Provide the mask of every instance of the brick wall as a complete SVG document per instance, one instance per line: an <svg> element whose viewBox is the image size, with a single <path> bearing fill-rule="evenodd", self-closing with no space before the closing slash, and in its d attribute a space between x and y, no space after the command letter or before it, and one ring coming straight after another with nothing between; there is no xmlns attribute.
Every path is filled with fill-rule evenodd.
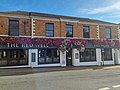
<svg viewBox="0 0 120 90"><path fill-rule="evenodd" d="M1 15L0 20L0 35L8 35L8 18L6 17L2 17Z"/></svg>
<svg viewBox="0 0 120 90"><path fill-rule="evenodd" d="M117 39L118 37L118 35L117 26L110 26L112 27L108 26L111 28L111 38L113 39ZM106 26L100 26L100 38L106 38L106 34L105 30Z"/></svg>
<svg viewBox="0 0 120 90"><path fill-rule="evenodd" d="M66 24L74 25L73 26L73 37L83 38L83 26L86 25L84 26L89 26L90 28L90 38L97 38L97 27L96 25L86 24L71 22L64 22L48 20L41 20L35 19L35 36L45 36L46 32L45 27L46 23L54 23L54 36L57 37L66 37ZM26 19L26 33L25 35L24 28L24 18L20 18L20 20L18 17L19 23L19 29L20 29L19 31L20 35L25 36L30 36L31 34L31 21L30 19ZM8 35L8 17L4 17L0 16L0 35ZM118 37L117 28L116 26L112 26L111 29L111 36L114 40L115 39ZM104 38L106 37L105 34L105 28L106 26L101 25L100 28L100 38Z"/></svg>
<svg viewBox="0 0 120 90"><path fill-rule="evenodd" d="M35 34L37 36L45 36L46 31L45 33L46 30L44 29L46 29L45 26L46 23L54 23L54 36L57 37L61 37L59 36L64 37L66 37L66 24L74 25L73 26L73 37L76 37L83 38L83 26L85 25L86 26L90 26L90 37L93 38L97 38L97 26L95 25L90 25L86 24L88 25L78 23L68 22L61 22L57 21L43 20L35 20L35 31L36 29Z"/></svg>
<svg viewBox="0 0 120 90"><path fill-rule="evenodd" d="M105 31L105 26L101 26L101 24L99 28L101 29L99 29L100 37L101 38L106 38Z"/></svg>
<svg viewBox="0 0 120 90"><path fill-rule="evenodd" d="M19 20L19 34L23 36L30 36L31 30L30 31L31 26L30 23L30 19L26 19L26 33L25 35L24 28L24 19L22 18L19 19L20 18L10 18L10 19L14 20L18 19L17 20ZM8 35L9 22L9 17L6 17L0 16L0 35Z"/></svg>
<svg viewBox="0 0 120 90"><path fill-rule="evenodd" d="M111 28L111 38L113 39L117 39L118 38L118 34L117 27L113 26Z"/></svg>
<svg viewBox="0 0 120 90"><path fill-rule="evenodd" d="M44 20L35 20L35 35L38 36L45 36L46 34L46 29L45 31L46 27L46 23L53 23L54 25L54 37L60 37L60 22L56 21Z"/></svg>
<svg viewBox="0 0 120 90"><path fill-rule="evenodd" d="M97 38L97 26L95 25L90 25L90 38Z"/></svg>
<svg viewBox="0 0 120 90"><path fill-rule="evenodd" d="M30 19L25 19L25 20L22 18L20 18L19 21L19 34L22 36L30 36L31 34L31 29L30 31L31 27L31 24ZM24 29L24 25L26 22L26 27L25 25L26 31L26 35ZM25 23L24 24L24 22L25 22Z"/></svg>

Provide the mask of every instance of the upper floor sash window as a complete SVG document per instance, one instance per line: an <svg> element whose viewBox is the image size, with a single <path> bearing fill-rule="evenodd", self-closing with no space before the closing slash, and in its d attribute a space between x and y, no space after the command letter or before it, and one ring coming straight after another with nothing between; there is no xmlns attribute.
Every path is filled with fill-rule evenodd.
<svg viewBox="0 0 120 90"><path fill-rule="evenodd" d="M19 20L9 20L9 30L8 34L11 36L19 36Z"/></svg>
<svg viewBox="0 0 120 90"><path fill-rule="evenodd" d="M73 25L66 25L66 37L73 37Z"/></svg>
<svg viewBox="0 0 120 90"><path fill-rule="evenodd" d="M90 38L90 31L89 26L83 26L83 38Z"/></svg>
<svg viewBox="0 0 120 90"><path fill-rule="evenodd" d="M52 23L46 23L46 37L54 37L54 24Z"/></svg>
<svg viewBox="0 0 120 90"><path fill-rule="evenodd" d="M106 39L111 39L111 29L108 27L106 27L105 31L106 35Z"/></svg>

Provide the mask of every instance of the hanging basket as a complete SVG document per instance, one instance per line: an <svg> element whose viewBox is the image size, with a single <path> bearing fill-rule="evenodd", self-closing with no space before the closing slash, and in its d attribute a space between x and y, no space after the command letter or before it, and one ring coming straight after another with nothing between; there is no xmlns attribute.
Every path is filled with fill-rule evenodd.
<svg viewBox="0 0 120 90"><path fill-rule="evenodd" d="M64 55L65 50L66 52L66 47L61 45L62 46L57 49L62 52Z"/></svg>
<svg viewBox="0 0 120 90"><path fill-rule="evenodd" d="M85 47L80 47L76 49L80 52L84 52L85 51Z"/></svg>

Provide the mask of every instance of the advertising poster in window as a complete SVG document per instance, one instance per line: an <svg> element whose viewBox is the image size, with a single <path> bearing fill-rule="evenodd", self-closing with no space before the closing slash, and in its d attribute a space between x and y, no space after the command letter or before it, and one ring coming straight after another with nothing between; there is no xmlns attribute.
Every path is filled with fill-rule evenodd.
<svg viewBox="0 0 120 90"><path fill-rule="evenodd" d="M79 54L77 53L75 53L75 59L78 59L79 58Z"/></svg>

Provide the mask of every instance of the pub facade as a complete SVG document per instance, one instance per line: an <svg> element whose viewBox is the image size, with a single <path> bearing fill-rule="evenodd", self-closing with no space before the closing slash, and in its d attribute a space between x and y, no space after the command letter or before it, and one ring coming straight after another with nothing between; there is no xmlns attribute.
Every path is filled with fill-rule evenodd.
<svg viewBox="0 0 120 90"><path fill-rule="evenodd" d="M81 18L75 17L65 16L49 14L38 13L34 12L12 11L7 11L9 12L0 12L0 68L29 67L38 67L59 66L63 66L65 67L70 65L75 66L79 66L100 65L113 65L120 64L120 28L118 24L102 21L85 18Z"/></svg>

